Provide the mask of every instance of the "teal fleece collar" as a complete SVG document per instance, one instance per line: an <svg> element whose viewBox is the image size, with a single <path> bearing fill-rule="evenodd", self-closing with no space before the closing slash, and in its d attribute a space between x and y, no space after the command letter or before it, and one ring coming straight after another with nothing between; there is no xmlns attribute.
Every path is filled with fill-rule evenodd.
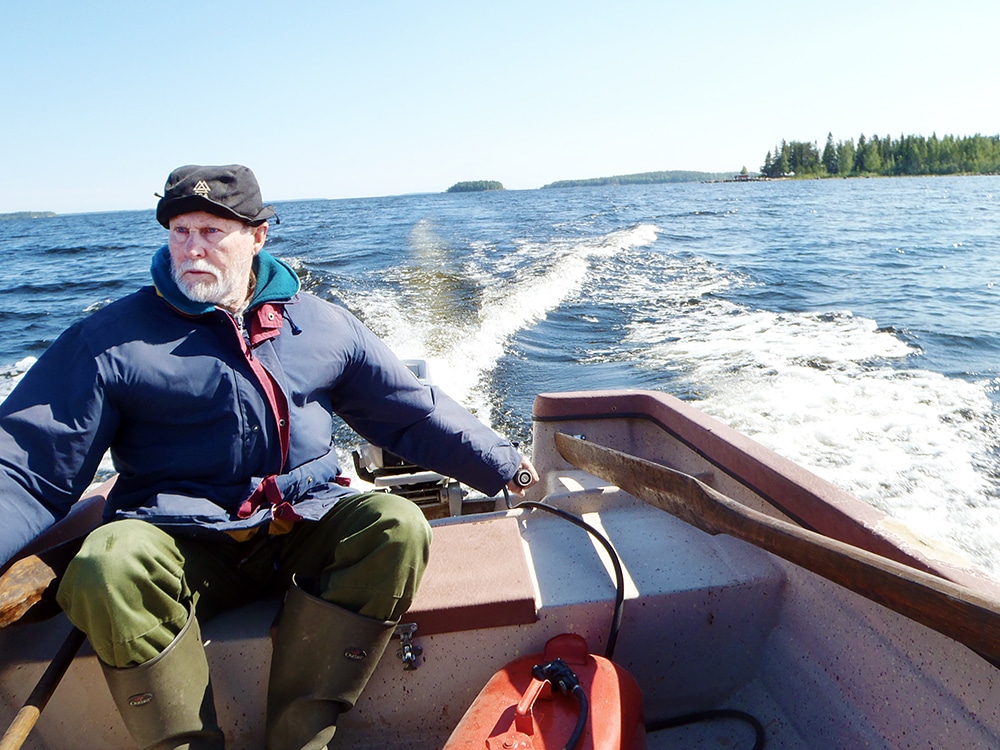
<svg viewBox="0 0 1000 750"><path fill-rule="evenodd" d="M254 269L257 276L257 285L248 309L267 303L290 301L299 291L300 283L297 275L288 264L262 250L255 258ZM157 291L171 306L188 315L201 315L209 313L216 309L215 304L192 301L182 293L173 278L171 271L171 261L168 248L165 244L154 254L151 265L152 280Z"/></svg>

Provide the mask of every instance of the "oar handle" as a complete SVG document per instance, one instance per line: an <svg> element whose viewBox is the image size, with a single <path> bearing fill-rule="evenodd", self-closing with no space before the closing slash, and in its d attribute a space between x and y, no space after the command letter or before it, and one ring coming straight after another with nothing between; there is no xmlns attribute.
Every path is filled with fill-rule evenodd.
<svg viewBox="0 0 1000 750"><path fill-rule="evenodd" d="M54 600L55 583L62 575L71 559L78 551L84 538L101 523L106 499L115 481L111 479L98 486L75 504L68 514L28 544L15 558L0 569L0 629L16 622L41 620L58 613L59 609Z"/></svg>
<svg viewBox="0 0 1000 750"><path fill-rule="evenodd" d="M54 585L80 547L83 539L73 539L35 554L28 555L12 563L0 576L0 629L21 620L38 619L58 613L58 608L54 601ZM40 602L52 605L48 607L38 606ZM29 618L25 618L29 611L36 607Z"/></svg>

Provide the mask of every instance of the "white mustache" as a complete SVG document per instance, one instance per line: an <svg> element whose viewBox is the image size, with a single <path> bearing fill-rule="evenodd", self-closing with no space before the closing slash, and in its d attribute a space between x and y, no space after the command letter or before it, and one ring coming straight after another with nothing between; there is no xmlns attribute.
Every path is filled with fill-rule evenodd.
<svg viewBox="0 0 1000 750"><path fill-rule="evenodd" d="M178 276L188 271L205 272L212 274L214 278L219 279L218 271L206 261L201 259L188 259L181 262L176 271Z"/></svg>

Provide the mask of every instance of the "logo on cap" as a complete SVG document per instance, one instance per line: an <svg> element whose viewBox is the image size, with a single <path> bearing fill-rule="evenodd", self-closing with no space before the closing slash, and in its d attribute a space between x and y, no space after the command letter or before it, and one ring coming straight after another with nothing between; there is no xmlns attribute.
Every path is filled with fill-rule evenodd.
<svg viewBox="0 0 1000 750"><path fill-rule="evenodd" d="M207 197L211 191L209 186L205 180L199 180L191 192L202 197Z"/></svg>

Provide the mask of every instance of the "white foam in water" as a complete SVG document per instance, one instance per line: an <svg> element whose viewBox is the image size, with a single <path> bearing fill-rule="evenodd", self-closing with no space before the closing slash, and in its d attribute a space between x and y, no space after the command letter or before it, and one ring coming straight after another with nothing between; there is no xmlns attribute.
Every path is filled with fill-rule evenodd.
<svg viewBox="0 0 1000 750"><path fill-rule="evenodd" d="M0 402L7 397L20 381L24 374L35 362L37 358L29 356L20 360L5 370L0 372Z"/></svg>
<svg viewBox="0 0 1000 750"><path fill-rule="evenodd" d="M495 368L513 335L538 321L580 290L590 274L590 258L611 256L625 249L649 245L656 240L656 228L650 225L641 225L590 239L543 243L521 243L511 263L519 272L504 282L497 281L497 275L505 270L502 260L496 264L477 264L464 270L471 275L479 274L484 293L478 314L472 318L457 319L452 315L442 315L434 305L421 305L376 291L367 296L352 292L352 303L362 306L365 318L400 358L424 358L429 364L433 381L487 423L493 423L493 397L485 389L484 378ZM426 262L429 248L444 247L430 236L428 227L421 226L421 254Z"/></svg>
<svg viewBox="0 0 1000 750"><path fill-rule="evenodd" d="M899 369L898 365L917 352L893 333L878 330L874 321L848 314L773 313L745 308L702 294L740 281L704 265L697 271L671 278L669 292L647 281L634 285L640 303L660 311L654 321L649 314L632 328L627 342L641 346L649 368L679 372L699 398L695 406L901 520L920 535L945 540L984 567L1000 573L994 531L1000 523L1000 510L980 466L996 437L981 426L995 424L987 383L972 383L919 369ZM689 300L687 305L675 306L677 300Z"/></svg>

